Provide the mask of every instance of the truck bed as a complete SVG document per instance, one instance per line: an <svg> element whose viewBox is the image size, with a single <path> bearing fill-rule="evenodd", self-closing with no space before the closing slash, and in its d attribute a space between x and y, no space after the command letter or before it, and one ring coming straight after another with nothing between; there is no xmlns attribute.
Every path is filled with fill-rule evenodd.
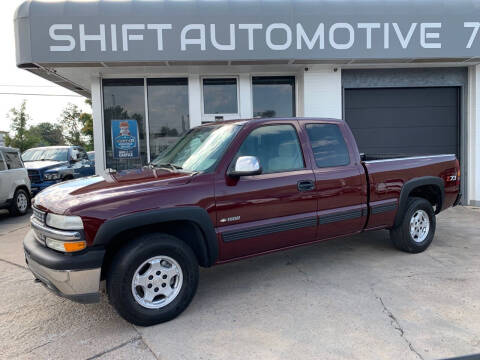
<svg viewBox="0 0 480 360"><path fill-rule="evenodd" d="M459 189L458 161L455 154L435 155L374 159L376 156L363 155L362 159L371 159L361 162L367 174L368 190L369 217L366 229L370 229L394 226L395 216L400 209L402 190L408 190L409 182L415 182L417 187L423 181L427 182L433 178L444 183L444 194L439 194L442 198L442 205L435 209L437 213L455 203ZM384 211L376 211L380 208Z"/></svg>

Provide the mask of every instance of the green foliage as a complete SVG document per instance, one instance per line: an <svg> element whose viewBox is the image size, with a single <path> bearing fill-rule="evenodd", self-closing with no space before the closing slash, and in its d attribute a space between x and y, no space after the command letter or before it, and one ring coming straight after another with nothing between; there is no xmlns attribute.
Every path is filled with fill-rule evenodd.
<svg viewBox="0 0 480 360"><path fill-rule="evenodd" d="M29 132L32 137L37 139L35 146L46 146L65 145L65 139L64 139L62 126L58 124L54 124L46 122L44 122L37 125L32 125L29 130Z"/></svg>
<svg viewBox="0 0 480 360"><path fill-rule="evenodd" d="M11 131L13 132L13 136L7 135L5 139L6 145L12 147L19 148L22 152L31 147L35 145L36 139L29 132L27 128L27 124L30 119L29 115L26 112L26 102L27 101L23 100L19 108L12 108L7 115L12 122L11 127Z"/></svg>
<svg viewBox="0 0 480 360"><path fill-rule="evenodd" d="M68 104L66 108L62 111L60 122L63 129L63 134L66 141L69 145L73 145L82 146L87 151L93 150L93 116L89 113L81 112L77 105L72 104ZM86 103L89 104L91 103L87 98Z"/></svg>

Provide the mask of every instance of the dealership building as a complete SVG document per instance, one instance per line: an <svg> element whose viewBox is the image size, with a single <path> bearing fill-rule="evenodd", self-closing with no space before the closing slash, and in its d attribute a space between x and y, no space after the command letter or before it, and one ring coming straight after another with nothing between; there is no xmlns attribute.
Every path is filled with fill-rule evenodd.
<svg viewBox="0 0 480 360"><path fill-rule="evenodd" d="M190 128L206 123L227 119L263 117L317 117L342 118L351 126L361 152L380 155L422 155L455 153L461 162L463 203L480 206L480 0L204 0L48 1L25 1L17 10L15 16L16 58L19 67L92 99L96 169L99 174L109 168L122 169L135 168L145 165ZM113 138L114 124L122 131L122 126L133 125L138 136L138 151L135 156L123 157L115 149Z"/></svg>

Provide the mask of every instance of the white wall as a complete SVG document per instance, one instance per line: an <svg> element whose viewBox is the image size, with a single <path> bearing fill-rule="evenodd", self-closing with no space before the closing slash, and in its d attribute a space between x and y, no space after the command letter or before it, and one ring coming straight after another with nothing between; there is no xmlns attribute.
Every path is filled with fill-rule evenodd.
<svg viewBox="0 0 480 360"><path fill-rule="evenodd" d="M101 81L101 77L92 77L91 80L92 107L93 125L93 135L95 154L95 174L103 174L105 171L105 149L104 138L103 115L102 96Z"/></svg>
<svg viewBox="0 0 480 360"><path fill-rule="evenodd" d="M480 65L469 68L469 87L468 136L468 166L467 170L468 184L468 198L465 203L476 206L480 206Z"/></svg>
<svg viewBox="0 0 480 360"><path fill-rule="evenodd" d="M330 66L309 66L307 71L304 70L303 83L303 116L311 117L342 118L342 92L341 69Z"/></svg>

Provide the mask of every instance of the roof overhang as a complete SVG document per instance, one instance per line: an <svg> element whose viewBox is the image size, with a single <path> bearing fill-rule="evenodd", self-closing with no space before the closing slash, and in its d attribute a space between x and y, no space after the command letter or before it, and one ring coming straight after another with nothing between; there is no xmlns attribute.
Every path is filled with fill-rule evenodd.
<svg viewBox="0 0 480 360"><path fill-rule="evenodd" d="M63 67L142 66L181 64L228 64L257 62L262 63L336 63L367 62L378 63L419 61L424 62L467 62L480 56L480 0L214 0L172 0L154 1L140 0L36 1L29 0L20 5L15 14L16 66L36 71L42 76L52 76L59 82L65 81L47 69Z"/></svg>

